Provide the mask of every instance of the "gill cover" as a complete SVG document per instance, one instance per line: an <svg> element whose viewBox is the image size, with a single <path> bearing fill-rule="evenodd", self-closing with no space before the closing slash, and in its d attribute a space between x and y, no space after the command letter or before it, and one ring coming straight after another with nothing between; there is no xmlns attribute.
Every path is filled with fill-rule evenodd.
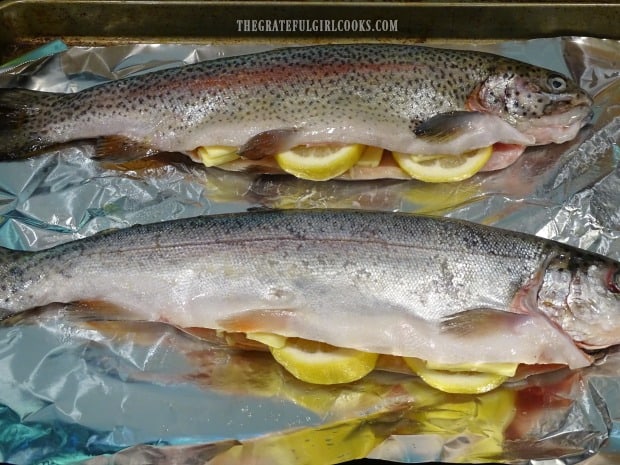
<svg viewBox="0 0 620 465"><path fill-rule="evenodd" d="M538 294L538 308L572 337L578 345L586 349L600 349L620 343L620 268L617 262L609 260L560 254L554 257L547 267L541 287Z"/></svg>
<svg viewBox="0 0 620 465"><path fill-rule="evenodd" d="M516 66L512 64L504 64L496 67L489 77L479 86L470 99L469 105L479 109L500 115L514 124L523 119L534 119L565 112L571 108L582 106L590 106L592 102L591 98L568 77L554 71L532 67L525 65Z"/></svg>

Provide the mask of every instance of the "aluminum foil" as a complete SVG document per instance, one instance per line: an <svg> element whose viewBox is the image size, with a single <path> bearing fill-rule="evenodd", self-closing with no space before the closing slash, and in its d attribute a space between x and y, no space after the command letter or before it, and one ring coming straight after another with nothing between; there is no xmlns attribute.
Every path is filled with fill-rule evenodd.
<svg viewBox="0 0 620 465"><path fill-rule="evenodd" d="M296 381L264 354L233 351L216 341L206 341L162 324L103 320L80 307L52 307L22 319L4 322L0 330L0 460L17 464L46 463L213 463L324 464L366 457L405 462L441 461L466 463L493 462L539 465L606 465L620 462L620 351L611 351L595 366L579 371L538 375L481 396L455 396L432 390L410 376L377 372L362 381L344 386L312 386ZM572 74L595 99L595 118L573 143L531 149L509 169L453 184L426 184L415 181L331 182L313 183L282 176L249 175L204 168L181 157L156 157L117 166L92 160L93 146L84 142L31 159L5 163L0 166L0 246L28 250L42 249L107 229L174 218L261 208L352 208L430 213L462 218L547 237L620 259L620 42L585 38L559 38L496 44L448 44L452 47L484 49ZM9 67L0 76L0 85L69 93L110 79L216 57L274 48L269 45L134 45L100 48L73 47L62 53Z"/></svg>

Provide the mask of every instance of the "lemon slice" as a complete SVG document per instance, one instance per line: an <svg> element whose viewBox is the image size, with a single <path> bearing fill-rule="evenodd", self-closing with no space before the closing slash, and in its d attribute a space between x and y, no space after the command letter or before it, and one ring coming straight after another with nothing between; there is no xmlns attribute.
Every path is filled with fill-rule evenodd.
<svg viewBox="0 0 620 465"><path fill-rule="evenodd" d="M356 164L357 166L366 167L376 168L380 165L384 149L379 147L373 146L366 146L363 151L360 158Z"/></svg>
<svg viewBox="0 0 620 465"><path fill-rule="evenodd" d="M236 152L236 147L224 146L201 146L196 150L201 159L202 162L205 166L210 167L217 166L238 159L239 156Z"/></svg>
<svg viewBox="0 0 620 465"><path fill-rule="evenodd" d="M277 362L298 379L309 383L326 385L352 382L361 379L374 369L378 356L377 354L363 352L352 349L341 348L318 342L295 338L289 338L282 347L270 347L270 351Z"/></svg>
<svg viewBox="0 0 620 465"><path fill-rule="evenodd" d="M430 361L426 361L426 366L428 369L454 372L478 372L502 375L508 377L514 376L518 367L518 363L512 363L508 362L504 363L487 363L483 362L475 363L449 364L439 363Z"/></svg>
<svg viewBox="0 0 620 465"><path fill-rule="evenodd" d="M344 173L357 163L361 156L365 145L356 144L342 146L325 145L319 146L300 146L290 150L276 154L275 159L279 166L285 171L299 178L310 180L319 181L331 179Z"/></svg>
<svg viewBox="0 0 620 465"><path fill-rule="evenodd" d="M429 368L426 363L422 360L414 358L404 358L407 364L424 382L433 387L444 392L450 393L467 394L480 394L493 390L505 382L510 377L502 374L490 372L462 371L453 371ZM506 372L506 367L501 364L499 370ZM488 364L487 370L491 371L492 364Z"/></svg>
<svg viewBox="0 0 620 465"><path fill-rule="evenodd" d="M476 173L484 166L491 156L492 152L492 146L489 146L467 152L461 155L442 155L422 156L393 152L393 158L400 167L413 178L428 182L452 182L464 180L472 176Z"/></svg>
<svg viewBox="0 0 620 465"><path fill-rule="evenodd" d="M429 385L446 393L471 394L481 394L492 390L498 387L506 381L507 377L500 375L487 373L467 372L454 372L434 370L429 369L417 374Z"/></svg>
<svg viewBox="0 0 620 465"><path fill-rule="evenodd" d="M253 340L264 344L269 347L280 348L285 347L287 338L283 336L272 333L256 332L254 333L247 333L246 335L247 339Z"/></svg>

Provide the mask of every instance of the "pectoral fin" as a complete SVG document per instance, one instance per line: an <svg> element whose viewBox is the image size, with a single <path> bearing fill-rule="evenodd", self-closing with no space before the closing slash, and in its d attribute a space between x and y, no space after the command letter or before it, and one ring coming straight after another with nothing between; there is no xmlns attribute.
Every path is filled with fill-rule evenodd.
<svg viewBox="0 0 620 465"><path fill-rule="evenodd" d="M496 331L509 333L509 330L521 322L528 317L527 315L488 308L477 308L463 311L446 317L441 323L441 331L460 336L471 336L487 334Z"/></svg>
<svg viewBox="0 0 620 465"><path fill-rule="evenodd" d="M125 162L142 158L154 155L161 151L153 147L146 142L132 139L118 135L101 137L96 140L95 155L93 158L116 162Z"/></svg>
<svg viewBox="0 0 620 465"><path fill-rule="evenodd" d="M133 320L138 321L142 318L137 318L135 314L130 310L119 305L102 300L81 300L71 304L70 309L73 314L78 314L85 318L91 317L95 319L105 318L106 320L127 321Z"/></svg>
<svg viewBox="0 0 620 465"><path fill-rule="evenodd" d="M296 128L285 128L281 129L275 129L262 132L252 137L243 145L239 149L238 154L243 158L256 160L274 155L290 148L290 137L296 132Z"/></svg>
<svg viewBox="0 0 620 465"><path fill-rule="evenodd" d="M453 111L435 115L429 119L422 122L417 125L414 130L414 134L419 137L435 143L446 142L456 139L464 134L473 130L480 126L485 115L481 112L469 111Z"/></svg>
<svg viewBox="0 0 620 465"><path fill-rule="evenodd" d="M249 333L262 332L280 334L283 329L287 327L290 320L295 317L295 310L284 308L275 308L273 309L262 309L248 310L218 321L219 324L225 331Z"/></svg>

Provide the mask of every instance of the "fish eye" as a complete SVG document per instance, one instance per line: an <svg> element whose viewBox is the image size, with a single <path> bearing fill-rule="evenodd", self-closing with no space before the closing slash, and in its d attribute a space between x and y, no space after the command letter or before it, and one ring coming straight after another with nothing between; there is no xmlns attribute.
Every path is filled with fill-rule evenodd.
<svg viewBox="0 0 620 465"><path fill-rule="evenodd" d="M561 92L565 91L567 87L567 83L565 78L556 74L550 75L547 81L552 91L557 92Z"/></svg>

